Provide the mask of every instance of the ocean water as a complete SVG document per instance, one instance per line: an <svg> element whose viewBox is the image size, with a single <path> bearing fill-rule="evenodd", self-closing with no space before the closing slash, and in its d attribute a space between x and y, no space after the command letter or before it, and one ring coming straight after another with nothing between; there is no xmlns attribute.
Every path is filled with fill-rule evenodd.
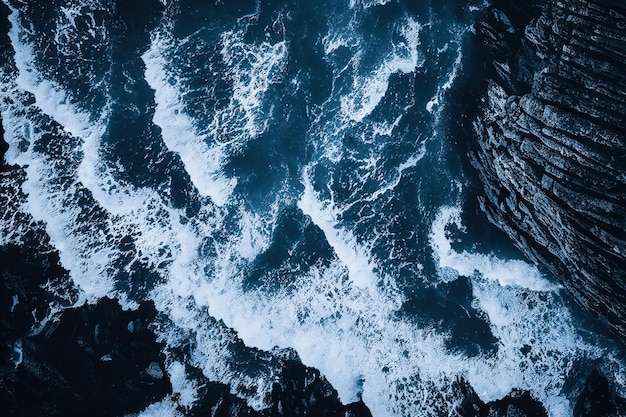
<svg viewBox="0 0 626 417"><path fill-rule="evenodd" d="M2 47L9 57L0 67L0 109L8 148L6 162L24 167L27 179L17 184L26 197L13 199L0 222L0 244L20 242L29 227L23 219L42 223L79 293L68 304L94 303L105 295L132 309L144 300L153 300L159 315L155 333L163 344L173 394L139 415L177 415L176 406L190 407L198 398L198 382L186 371L191 364L210 380L225 383L254 409L266 408L272 386L281 371L273 353L293 348L305 365L319 369L347 403L362 399L374 416L454 416L463 395L454 387L457 380L467 381L483 401L499 400L515 389L527 390L544 404L550 416L569 416L582 386L579 378L597 366L623 396L626 392L624 361L617 347L577 310L555 278L525 261L508 240L474 209L473 180L456 143L471 140L454 127L455 82L466 69L466 44L483 1L298 1L294 0L118 2L107 0L2 1L10 10L10 29Z"/></svg>

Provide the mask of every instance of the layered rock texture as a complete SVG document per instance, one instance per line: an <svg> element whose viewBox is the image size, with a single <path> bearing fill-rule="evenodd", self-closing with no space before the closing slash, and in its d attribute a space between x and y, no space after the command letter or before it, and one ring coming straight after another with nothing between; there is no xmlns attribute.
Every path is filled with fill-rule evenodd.
<svg viewBox="0 0 626 417"><path fill-rule="evenodd" d="M473 120L473 128L477 141L469 152L485 188L479 203L489 218L512 238L528 257L554 272L582 306L595 312L612 326L624 341L626 333L626 2L599 0L559 0L533 6L522 6L496 2L487 10L485 18L476 27L476 40L481 49L486 92L476 94L480 108Z"/></svg>

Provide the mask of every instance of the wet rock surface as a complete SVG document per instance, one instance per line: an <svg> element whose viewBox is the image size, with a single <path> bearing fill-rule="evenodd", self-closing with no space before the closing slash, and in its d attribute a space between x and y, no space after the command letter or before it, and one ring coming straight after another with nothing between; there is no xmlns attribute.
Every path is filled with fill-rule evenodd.
<svg viewBox="0 0 626 417"><path fill-rule="evenodd" d="M485 84L476 83L475 98L485 98L474 124L479 141L470 151L485 186L480 205L493 221L508 233L529 257L555 271L583 305L603 315L621 335L625 335L624 280L625 162L624 115L626 81L624 71L624 7L618 2L565 2L538 7L494 4L477 28L477 39L487 46ZM1 327L0 400L3 415L121 415L139 411L172 393L161 348L149 326L156 313L151 303L143 303L137 311L125 311L113 300L103 299L95 305L68 308L76 294L41 226L18 218L14 224L27 224L30 230L22 243L0 247L0 291ZM183 415L328 416L370 416L368 408L361 402L342 406L334 389L315 369L306 367L295 356L282 358L284 373L273 389L268 409L253 411L243 400L230 393L229 386L204 379L199 401L190 410L179 410ZM465 416L546 416L543 406L526 392L513 392L501 400L484 404L464 382L458 382L466 397L458 412ZM573 412L575 416L626 415L626 406L601 374L594 371L586 380ZM1 164L0 196L23 200L19 186L25 175L22 169ZM7 145L0 139L0 158ZM4 216L7 212L5 202L0 200Z"/></svg>
<svg viewBox="0 0 626 417"><path fill-rule="evenodd" d="M21 339L21 363L5 376L1 393L7 415L23 416L42 415L58 416L79 415L110 416L139 411L151 403L162 398L171 391L170 383L165 376L163 358L153 333L146 329L146 323L154 312L154 307L148 303L144 304L136 311L123 311L115 301L103 298L95 305L66 310L60 317L57 325L36 335L30 335Z"/></svg>
<svg viewBox="0 0 626 417"><path fill-rule="evenodd" d="M18 241L0 246L0 398L3 416L69 416L88 415L99 416L132 415L173 394L166 368L167 361L163 348L150 328L156 321L157 313L152 302L142 302L137 310L123 310L117 301L105 297L94 305L72 306L79 294L72 284L67 271L60 266L58 253L52 247L42 225L20 211L19 206L26 198L20 187L26 176L20 167L7 165L3 159L0 168L1 206L0 215L18 217L12 224L24 226L28 231L2 231L7 236L20 232ZM200 387L198 400L189 408L180 407L179 414L187 416L293 416L306 415L367 417L372 415L362 401L343 406L331 384L315 369L304 366L294 352L286 351L273 354L281 364L282 374L273 387L268 408L258 411L249 408L244 399L230 393L230 386L208 380L197 369L195 381ZM0 150L3 158L7 146L0 135Z"/></svg>
<svg viewBox="0 0 626 417"><path fill-rule="evenodd" d="M606 0L564 0L514 6L503 1L494 2L476 26L475 47L477 51L473 78L482 79L469 94L479 108L470 121L476 141L470 145L469 154L484 187L478 202L490 220L509 235L529 258L554 273L582 306L598 314L623 341L626 335L626 71L626 3Z"/></svg>
<svg viewBox="0 0 626 417"><path fill-rule="evenodd" d="M464 394L465 399L458 408L458 413L464 417L547 417L548 415L541 402L536 399L527 391L514 390L502 399L485 403L478 396L470 387L462 382L460 382L460 388Z"/></svg>
<svg viewBox="0 0 626 417"><path fill-rule="evenodd" d="M124 311L116 301L104 297L96 305L72 306L76 301L78 293L72 284L67 271L60 266L58 253L51 247L42 225L25 218L29 229L18 241L0 246L0 402L3 416L67 416L82 415L107 416L139 411L172 391L164 370L164 356L154 334L148 328L156 313L152 304L148 302L142 303L136 311ZM3 185L19 184L25 175L20 168L3 165ZM3 213L14 208L3 203ZM15 194L17 200L24 195Z"/></svg>

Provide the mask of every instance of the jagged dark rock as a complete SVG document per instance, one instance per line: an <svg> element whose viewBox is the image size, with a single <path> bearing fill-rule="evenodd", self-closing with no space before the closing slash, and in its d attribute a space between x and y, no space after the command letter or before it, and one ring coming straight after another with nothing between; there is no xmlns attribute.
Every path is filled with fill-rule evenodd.
<svg viewBox="0 0 626 417"><path fill-rule="evenodd" d="M4 172L5 171L9 169L8 165L6 163L5 158L5 154L8 149L8 145L4 139L4 130L2 122L2 117L0 113L0 171Z"/></svg>
<svg viewBox="0 0 626 417"><path fill-rule="evenodd" d="M35 226L25 234L23 245L10 244L0 247L0 359L0 378L15 370L16 363L20 360L19 348L24 338L28 337L40 322L53 314L52 308L68 305L76 294L68 279L67 272L58 265L58 255L49 245L47 236L43 230ZM0 198L0 204L4 203Z"/></svg>
<svg viewBox="0 0 626 417"><path fill-rule="evenodd" d="M596 313L624 340L626 334L626 98L626 3L606 0L563 0L513 6L503 1L494 1L476 27L477 60L484 65L475 72L486 82L470 92L479 108L472 122L476 141L468 151L484 187L479 199L480 205L491 221L507 233L530 259L553 272L583 307Z"/></svg>
<svg viewBox="0 0 626 417"><path fill-rule="evenodd" d="M362 401L345 405L341 404L337 392L327 380L320 373L317 369L306 367L295 354L284 361L281 381L274 384L271 397L272 406L263 414L269 416L297 416L306 415L348 417L371 417L371 413Z"/></svg>
<svg viewBox="0 0 626 417"><path fill-rule="evenodd" d="M472 388L464 381L458 381L457 386L465 398L461 403L457 409L458 414L464 417L547 417L548 415L545 409L539 400L535 399L528 391L514 390L502 399L485 403L478 396Z"/></svg>
<svg viewBox="0 0 626 417"><path fill-rule="evenodd" d="M248 416L263 417L293 417L310 415L324 417L372 417L371 413L365 404L361 401L343 405L339 399L338 393L326 379L317 369L305 366L299 358L296 352L290 349L275 350L272 354L273 359L279 361L281 369L281 374L273 386L268 400L269 406L259 411L254 410L248 406L244 400L231 393L228 385L209 381L203 375L199 369L188 369L197 385L201 387L198 400L189 410L181 409L180 412L189 417L212 415L219 417ZM243 345L241 349L250 350Z"/></svg>
<svg viewBox="0 0 626 417"><path fill-rule="evenodd" d="M48 415L55 416L89 415L98 416L121 415L130 412L138 412L172 391L164 366L164 357L154 334L146 327L156 314L152 303L143 303L137 311L124 311L116 301L104 298L96 304L65 310L55 325L51 325L39 333L21 338L21 363L4 375L0 395L5 415L16 416Z"/></svg>
<svg viewBox="0 0 626 417"><path fill-rule="evenodd" d="M528 391L514 391L502 399L487 403L481 410L480 417L547 417L548 415L541 402L532 397Z"/></svg>

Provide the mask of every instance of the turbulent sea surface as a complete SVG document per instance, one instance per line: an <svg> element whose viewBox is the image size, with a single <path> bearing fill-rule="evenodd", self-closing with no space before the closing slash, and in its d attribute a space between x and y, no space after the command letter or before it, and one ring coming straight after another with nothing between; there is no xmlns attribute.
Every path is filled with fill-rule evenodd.
<svg viewBox="0 0 626 417"><path fill-rule="evenodd" d="M473 23L485 4L477 1L226 1L115 2L110 0L3 1L6 31L1 35L0 110L8 149L5 162L20 168L2 177L0 245L20 245L35 228L42 228L66 273L65 284L44 286L54 299L31 332L47 331L64 311L109 297L130 311L151 299L157 313L150 327L160 343L172 392L139 412L139 416L182 415L204 396L203 381L220 382L255 411L270 407L272 389L282 374L283 356L297 357L328 380L344 404L362 400L374 416L457 416L468 385L483 402L496 401L515 391L527 391L553 416L571 416L586 377L597 368L620 396L626 395L626 371L622 349L594 319L577 308L555 278L528 262L476 208L474 180L459 144L470 140L459 126L457 83L469 69L467 47ZM14 341L13 367L23 366L20 340ZM11 309L26 301L14 296Z"/></svg>

